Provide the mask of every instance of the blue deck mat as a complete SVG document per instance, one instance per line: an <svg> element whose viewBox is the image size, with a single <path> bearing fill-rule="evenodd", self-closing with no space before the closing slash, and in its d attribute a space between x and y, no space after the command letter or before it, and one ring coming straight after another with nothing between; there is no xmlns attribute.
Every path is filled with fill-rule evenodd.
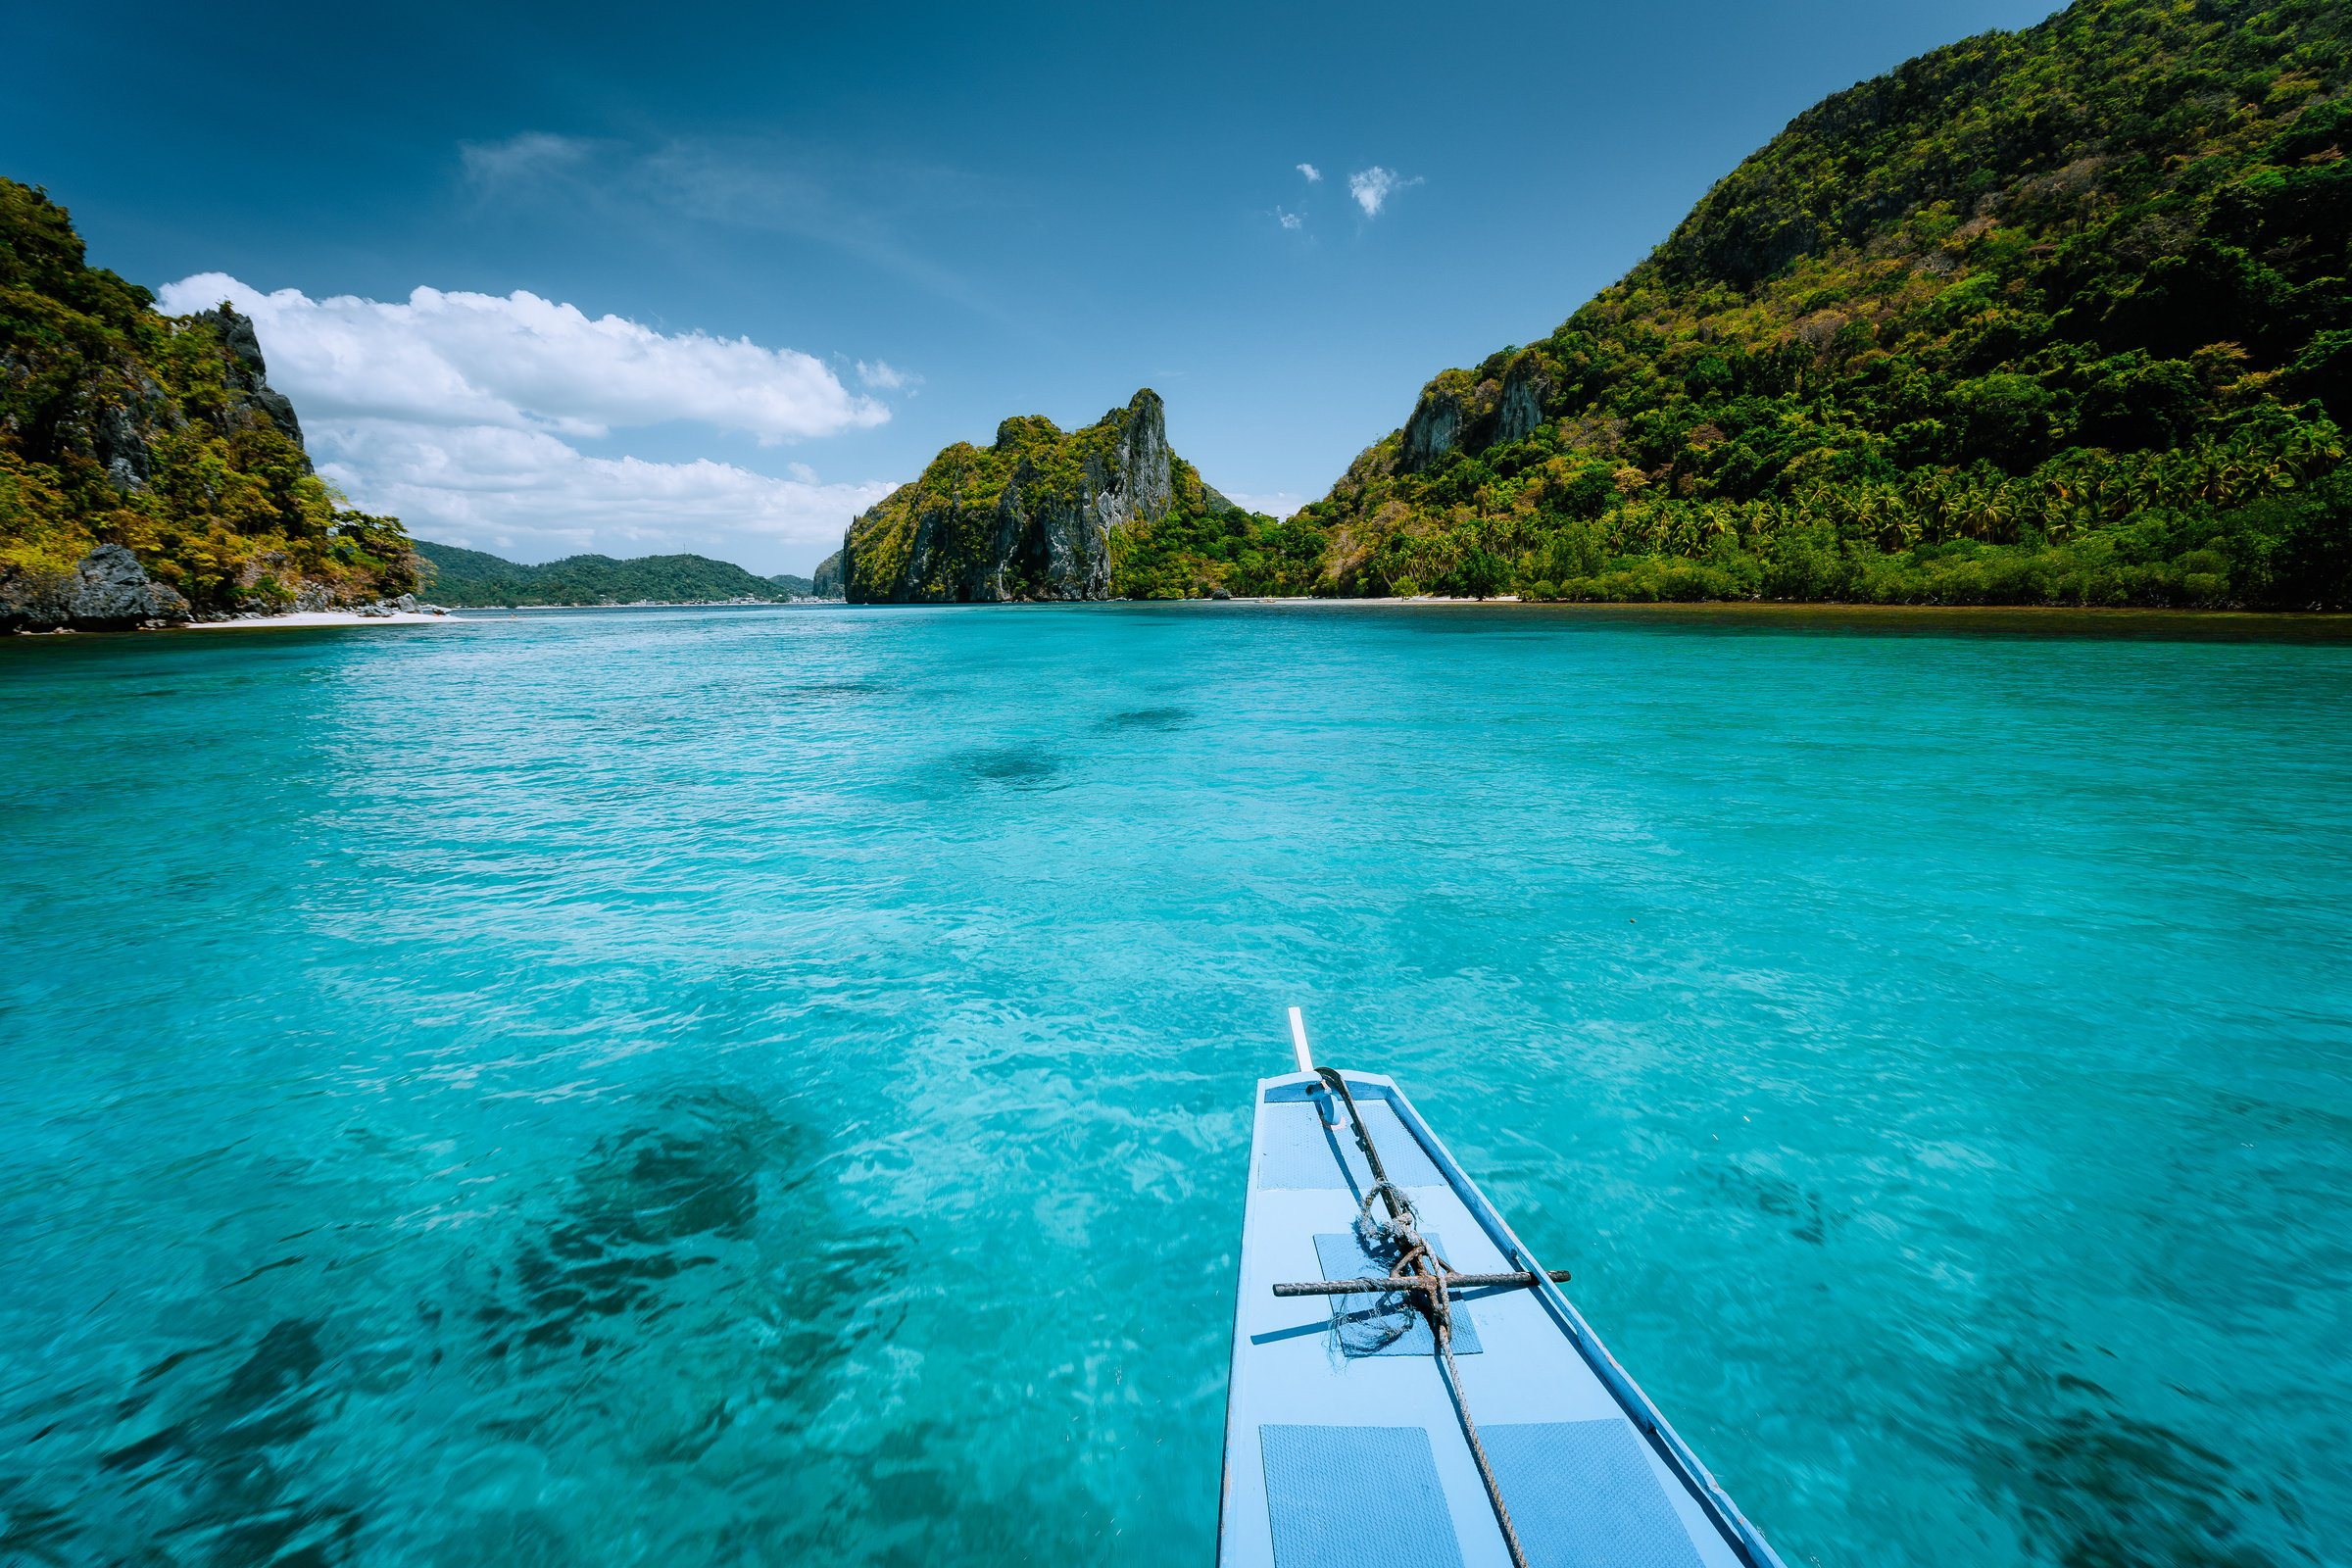
<svg viewBox="0 0 2352 1568"><path fill-rule="evenodd" d="M1259 1186L1274 1189L1361 1189L1369 1184L1368 1169L1342 1109L1340 1127L1327 1130L1311 1101L1265 1106L1265 1144L1260 1153ZM1365 1099L1358 1102L1359 1112L1392 1180L1404 1187L1447 1185L1444 1177L1387 1102Z"/></svg>
<svg viewBox="0 0 2352 1568"><path fill-rule="evenodd" d="M1625 1419L1610 1418L1559 1423L1480 1426L1481 1438L1531 1568L1701 1568L1701 1559L1649 1463L1642 1439Z"/></svg>
<svg viewBox="0 0 2352 1568"><path fill-rule="evenodd" d="M1375 1313L1382 1298L1366 1293L1329 1298L1343 1352L1350 1358L1371 1355L1435 1355L1434 1334L1424 1317L1400 1296L1394 1298L1389 1312ZM1337 1280L1387 1276L1391 1265L1367 1254L1353 1231L1335 1235L1317 1234L1313 1238L1324 1279ZM1453 1306L1453 1346L1456 1355L1481 1353L1481 1347L1467 1303L1456 1299ZM1446 1256L1442 1237L1432 1231L1426 1237L1441 1258Z"/></svg>
<svg viewBox="0 0 2352 1568"><path fill-rule="evenodd" d="M1428 1431L1421 1427L1370 1427L1261 1425L1259 1431L1275 1568L1462 1568L1458 1540L1439 1483Z"/></svg>

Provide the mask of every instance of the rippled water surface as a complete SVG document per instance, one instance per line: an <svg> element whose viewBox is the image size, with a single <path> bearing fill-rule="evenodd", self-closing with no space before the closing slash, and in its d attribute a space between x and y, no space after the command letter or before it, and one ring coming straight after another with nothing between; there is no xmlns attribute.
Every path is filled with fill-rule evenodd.
<svg viewBox="0 0 2352 1568"><path fill-rule="evenodd" d="M1286 1068L1281 1007L1304 1004L1327 1058L1397 1076L1791 1564L2339 1563L2352 1533L2352 644L2171 640L2164 622L1242 607L608 612L385 628L25 641L0 647L0 1561L119 1564L1206 1563L1213 1551L1223 1388L1252 1079Z"/></svg>

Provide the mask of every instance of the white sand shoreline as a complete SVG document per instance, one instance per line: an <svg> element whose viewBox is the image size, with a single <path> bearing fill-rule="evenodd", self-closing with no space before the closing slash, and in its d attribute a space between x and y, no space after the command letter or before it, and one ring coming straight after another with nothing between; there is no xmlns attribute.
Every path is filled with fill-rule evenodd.
<svg viewBox="0 0 2352 1568"><path fill-rule="evenodd" d="M193 630L270 629L328 626L375 626L409 624L438 624L453 621L455 616L405 612L368 615L354 612L296 612L275 615L253 615L219 621L193 621L165 630Z"/></svg>

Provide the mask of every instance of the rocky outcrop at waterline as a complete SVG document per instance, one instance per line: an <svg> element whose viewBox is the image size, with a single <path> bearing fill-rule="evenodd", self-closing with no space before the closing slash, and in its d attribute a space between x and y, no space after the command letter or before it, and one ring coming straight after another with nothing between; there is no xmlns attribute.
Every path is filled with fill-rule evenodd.
<svg viewBox="0 0 2352 1568"><path fill-rule="evenodd" d="M0 634L50 630L118 631L183 623L191 618L190 605L176 590L152 580L133 553L120 544L103 544L87 554L70 571L51 574L0 568Z"/></svg>
<svg viewBox="0 0 2352 1568"><path fill-rule="evenodd" d="M184 626L190 623L263 619L289 612L342 612L366 619L447 612L443 607L423 603L409 593L369 600L343 599L319 585L306 587L290 606L197 612L176 589L152 579L133 553L120 544L99 545L66 572L44 573L0 566L0 635L53 632L122 632Z"/></svg>

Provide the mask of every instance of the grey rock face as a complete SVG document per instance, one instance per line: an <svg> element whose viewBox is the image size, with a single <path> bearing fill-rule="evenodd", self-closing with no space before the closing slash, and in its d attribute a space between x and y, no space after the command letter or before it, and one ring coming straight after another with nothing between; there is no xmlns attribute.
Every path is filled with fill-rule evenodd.
<svg viewBox="0 0 2352 1568"><path fill-rule="evenodd" d="M230 365L225 379L250 414L270 419L298 444L304 439L291 401L268 385L266 365L252 320L224 302L211 311L198 314L194 318L211 323L228 351Z"/></svg>
<svg viewBox="0 0 2352 1568"><path fill-rule="evenodd" d="M51 461L67 451L96 460L117 489L128 494L145 493L154 478L153 441L160 433L184 427L187 418L174 399L141 370L94 372L74 390L68 413L45 440L34 440L28 449L39 461ZM232 426L263 421L273 424L300 445L302 433L291 402L268 384L265 365L252 321L226 304L194 318L212 324L227 351L224 381L231 397L216 416ZM0 375L15 368L0 363Z"/></svg>
<svg viewBox="0 0 2352 1568"><path fill-rule="evenodd" d="M42 631L69 628L89 631L124 631L151 624L186 622L190 617L190 606L176 590L151 580L134 554L120 544L102 544L87 554L70 573L44 577L16 572L0 578L0 631Z"/></svg>
<svg viewBox="0 0 2352 1568"><path fill-rule="evenodd" d="M116 488L126 493L145 492L152 475L152 462L146 438L130 410L120 404L102 406L92 422L95 453Z"/></svg>
<svg viewBox="0 0 2352 1568"><path fill-rule="evenodd" d="M0 634L56 630L70 620L73 596L77 580L74 574L40 574L0 566Z"/></svg>
<svg viewBox="0 0 2352 1568"><path fill-rule="evenodd" d="M811 591L814 597L830 599L844 597L843 553L837 551L816 565L812 574Z"/></svg>
<svg viewBox="0 0 2352 1568"><path fill-rule="evenodd" d="M1162 402L1155 396L1139 396L1111 462L1092 453L1085 458L1083 493L1075 496L1054 493L1043 486L1036 466L1024 461L1000 498L997 511L997 546L993 560L974 564L965 597L974 601L1079 601L1107 599L1111 573L1109 534L1139 519L1154 520L1165 514L1174 495Z"/></svg>
<svg viewBox="0 0 2352 1568"><path fill-rule="evenodd" d="M76 564L76 587L70 606L70 623L78 629L128 630L155 621L187 621L190 606L176 590L151 580L133 553L120 544L104 544L93 550Z"/></svg>
<svg viewBox="0 0 2352 1568"><path fill-rule="evenodd" d="M1511 364L1503 379L1499 400L1477 436L1476 450L1520 440L1544 422L1543 400L1549 388L1534 356L1524 354Z"/></svg>
<svg viewBox="0 0 2352 1568"><path fill-rule="evenodd" d="M1137 521L1155 521L1166 514L1176 496L1162 401L1147 388L1096 425L1064 437L1038 419L1008 419L1000 426L994 453L1037 452L1041 429L1065 454L1073 443L1085 447L1074 489L1049 475L1032 456L1022 456L991 505L983 494L968 500L952 485L934 489L913 521L911 541L894 581L869 582L859 570L859 530L880 520L889 501L854 521L841 555L818 567L820 584L837 567L849 596L860 602L980 602L1102 600L1110 596L1110 534ZM1115 420L1118 434L1106 452L1092 437Z"/></svg>
<svg viewBox="0 0 2352 1568"><path fill-rule="evenodd" d="M1204 481L1201 486L1206 512L1217 514L1227 514L1243 512L1242 508Z"/></svg>
<svg viewBox="0 0 2352 1568"><path fill-rule="evenodd" d="M1402 432L1397 465L1405 472L1423 472L1456 450L1479 452L1525 437L1544 422L1543 401L1550 389L1539 360L1530 352L1513 358L1499 380L1491 379L1472 385L1466 372L1450 371L1426 386Z"/></svg>
<svg viewBox="0 0 2352 1568"><path fill-rule="evenodd" d="M1399 462L1406 472L1421 472L1460 446L1460 434L1466 421L1465 397L1459 392L1434 386L1423 392L1404 427Z"/></svg>

